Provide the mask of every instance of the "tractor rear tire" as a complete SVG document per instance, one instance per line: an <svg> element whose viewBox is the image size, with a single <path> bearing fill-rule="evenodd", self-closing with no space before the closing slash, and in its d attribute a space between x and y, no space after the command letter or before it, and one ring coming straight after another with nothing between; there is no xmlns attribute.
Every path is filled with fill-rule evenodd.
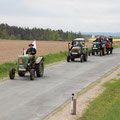
<svg viewBox="0 0 120 120"><path fill-rule="evenodd" d="M88 55L89 53L89 57L91 55L91 51L89 49Z"/></svg>
<svg viewBox="0 0 120 120"><path fill-rule="evenodd" d="M36 70L32 69L30 71L30 80L34 80L35 76L35 71Z"/></svg>
<svg viewBox="0 0 120 120"><path fill-rule="evenodd" d="M95 52L92 52L92 55L95 55Z"/></svg>
<svg viewBox="0 0 120 120"><path fill-rule="evenodd" d="M86 54L84 54L84 61L87 61L88 57L88 55Z"/></svg>
<svg viewBox="0 0 120 120"><path fill-rule="evenodd" d="M102 56L102 50L100 50L100 56Z"/></svg>
<svg viewBox="0 0 120 120"><path fill-rule="evenodd" d="M112 47L110 50L110 54L112 54Z"/></svg>
<svg viewBox="0 0 120 120"><path fill-rule="evenodd" d="M109 50L106 50L107 54L109 54Z"/></svg>
<svg viewBox="0 0 120 120"><path fill-rule="evenodd" d="M12 81L14 79L15 75L15 69L13 67L9 72L9 77Z"/></svg>
<svg viewBox="0 0 120 120"><path fill-rule="evenodd" d="M40 77L40 64L37 64L36 67L36 73L37 77Z"/></svg>
<svg viewBox="0 0 120 120"><path fill-rule="evenodd" d="M43 61L40 65L40 77L42 77L44 73L44 65Z"/></svg>
<svg viewBox="0 0 120 120"><path fill-rule="evenodd" d="M25 72L18 72L18 75L21 77L25 76Z"/></svg>
<svg viewBox="0 0 120 120"><path fill-rule="evenodd" d="M102 51L102 55L104 56L105 55L104 48Z"/></svg>
<svg viewBox="0 0 120 120"><path fill-rule="evenodd" d="M44 73L44 63L42 62L36 66L36 73L37 77L42 77Z"/></svg>

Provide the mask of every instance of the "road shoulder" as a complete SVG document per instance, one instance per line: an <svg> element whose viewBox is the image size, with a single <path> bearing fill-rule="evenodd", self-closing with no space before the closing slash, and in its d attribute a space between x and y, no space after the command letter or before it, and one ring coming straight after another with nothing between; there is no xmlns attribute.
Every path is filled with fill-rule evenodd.
<svg viewBox="0 0 120 120"><path fill-rule="evenodd" d="M70 112L71 100L67 101L64 105L61 106L56 110L45 118L44 120L57 120L55 119L60 120L75 120L83 115L83 114L89 106L91 102L105 90L105 88L103 86L104 83L111 80L111 79L116 78L120 78L120 76L117 75L120 73L120 66L116 68L107 74L105 75L101 78L95 82L93 83L82 91L82 92L79 93L77 99L77 114L75 115L71 115Z"/></svg>

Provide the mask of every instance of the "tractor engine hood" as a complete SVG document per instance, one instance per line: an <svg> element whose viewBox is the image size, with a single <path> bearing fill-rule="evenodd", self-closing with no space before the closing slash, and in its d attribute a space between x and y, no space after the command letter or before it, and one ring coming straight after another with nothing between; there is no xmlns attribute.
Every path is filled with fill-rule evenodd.
<svg viewBox="0 0 120 120"><path fill-rule="evenodd" d="M80 49L80 47L73 47L72 50L74 53L76 51L77 53Z"/></svg>
<svg viewBox="0 0 120 120"><path fill-rule="evenodd" d="M77 54L80 53L80 49L82 48L75 46L77 47L73 47L71 51L71 53Z"/></svg>
<svg viewBox="0 0 120 120"><path fill-rule="evenodd" d="M18 68L24 69L22 68L26 69L28 65L29 60L34 56L31 55L22 55L18 56Z"/></svg>

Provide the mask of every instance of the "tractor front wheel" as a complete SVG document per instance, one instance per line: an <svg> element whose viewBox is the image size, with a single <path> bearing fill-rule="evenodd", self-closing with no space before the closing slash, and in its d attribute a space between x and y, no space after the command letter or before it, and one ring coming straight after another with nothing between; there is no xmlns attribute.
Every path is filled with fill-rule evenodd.
<svg viewBox="0 0 120 120"><path fill-rule="evenodd" d="M9 77L11 80L14 79L15 75L15 69L13 67L9 72Z"/></svg>
<svg viewBox="0 0 120 120"><path fill-rule="evenodd" d="M67 62L70 62L70 56L68 54L67 58Z"/></svg>
<svg viewBox="0 0 120 120"><path fill-rule="evenodd" d="M32 69L30 71L30 80L34 80L35 76L35 71L36 70Z"/></svg>

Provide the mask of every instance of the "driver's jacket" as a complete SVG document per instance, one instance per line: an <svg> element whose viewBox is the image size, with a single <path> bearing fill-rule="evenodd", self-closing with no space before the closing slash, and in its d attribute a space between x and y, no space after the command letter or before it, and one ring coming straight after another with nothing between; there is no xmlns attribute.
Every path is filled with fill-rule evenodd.
<svg viewBox="0 0 120 120"><path fill-rule="evenodd" d="M36 49L34 48L28 48L26 52L26 54L35 55L36 53Z"/></svg>

